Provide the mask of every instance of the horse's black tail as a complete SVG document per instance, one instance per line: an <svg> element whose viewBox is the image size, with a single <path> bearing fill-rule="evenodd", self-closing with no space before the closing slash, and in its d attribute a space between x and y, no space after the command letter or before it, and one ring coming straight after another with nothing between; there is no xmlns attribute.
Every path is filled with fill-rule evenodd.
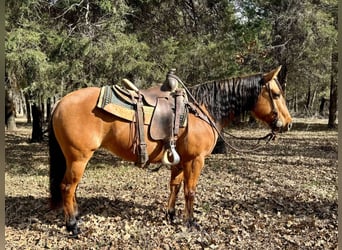
<svg viewBox="0 0 342 250"><path fill-rule="evenodd" d="M49 173L50 189L50 204L52 209L58 208L62 206L62 198L61 185L66 169L66 161L60 146L55 136L52 120L53 113L49 122L49 159L50 169Z"/></svg>

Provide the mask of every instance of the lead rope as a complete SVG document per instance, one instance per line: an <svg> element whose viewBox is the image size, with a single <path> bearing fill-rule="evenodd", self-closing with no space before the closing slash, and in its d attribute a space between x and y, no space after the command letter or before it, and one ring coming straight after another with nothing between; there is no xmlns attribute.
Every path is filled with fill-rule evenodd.
<svg viewBox="0 0 342 250"><path fill-rule="evenodd" d="M190 92L182 80L177 76L173 74L170 74L169 77L171 77L177 80L183 87L194 103L197 107L207 118L211 126L215 129L218 134L218 135L227 146L237 152L247 153L252 152L254 152L262 147L266 146L270 141L274 139L276 135L274 131L273 130L265 136L256 138L246 137L238 137L233 135L229 133L226 133L230 136L237 139L244 140L256 140L258 141L256 145L258 145L259 144L261 140L266 140L266 143L264 145L260 145L256 147L253 147L253 149L246 149L248 150L242 149L236 148L236 147L230 144L222 134L210 117L206 114L192 94Z"/></svg>

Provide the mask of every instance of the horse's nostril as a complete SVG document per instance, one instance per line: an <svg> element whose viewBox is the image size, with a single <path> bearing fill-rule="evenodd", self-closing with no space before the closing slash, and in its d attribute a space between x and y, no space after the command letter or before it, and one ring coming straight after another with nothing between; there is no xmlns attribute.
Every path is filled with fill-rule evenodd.
<svg viewBox="0 0 342 250"><path fill-rule="evenodd" d="M281 128L283 125L283 123L279 120L277 120L276 125L277 128Z"/></svg>
<svg viewBox="0 0 342 250"><path fill-rule="evenodd" d="M289 123L287 127L288 127L288 130L291 130L292 126L292 123Z"/></svg>

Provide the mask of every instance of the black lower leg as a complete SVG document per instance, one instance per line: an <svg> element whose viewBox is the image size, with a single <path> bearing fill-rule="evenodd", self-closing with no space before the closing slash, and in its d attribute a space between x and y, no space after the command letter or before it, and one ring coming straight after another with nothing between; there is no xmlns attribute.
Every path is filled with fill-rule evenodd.
<svg viewBox="0 0 342 250"><path fill-rule="evenodd" d="M72 233L72 236L77 236L80 232L80 230L78 226L77 225L77 221L76 217L74 217L70 219L66 222L66 227L67 231Z"/></svg>
<svg viewBox="0 0 342 250"><path fill-rule="evenodd" d="M174 224L175 215L176 215L175 209L171 209L173 210L167 210L166 216L168 221L170 224Z"/></svg>
<svg viewBox="0 0 342 250"><path fill-rule="evenodd" d="M200 229L200 227L196 220L194 219L196 218L191 217L193 218L188 218L186 221L186 225L189 230L195 229L198 230Z"/></svg>

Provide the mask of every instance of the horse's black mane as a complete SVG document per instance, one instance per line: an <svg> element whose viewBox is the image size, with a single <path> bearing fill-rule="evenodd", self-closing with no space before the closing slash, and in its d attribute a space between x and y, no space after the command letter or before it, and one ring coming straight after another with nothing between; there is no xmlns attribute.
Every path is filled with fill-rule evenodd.
<svg viewBox="0 0 342 250"><path fill-rule="evenodd" d="M253 75L243 77L239 77L221 80L216 80L193 86L189 88L191 93L199 104L204 104L215 120L220 120L228 117L231 115L237 116L244 115L253 108L258 98L261 88L262 73Z"/></svg>

